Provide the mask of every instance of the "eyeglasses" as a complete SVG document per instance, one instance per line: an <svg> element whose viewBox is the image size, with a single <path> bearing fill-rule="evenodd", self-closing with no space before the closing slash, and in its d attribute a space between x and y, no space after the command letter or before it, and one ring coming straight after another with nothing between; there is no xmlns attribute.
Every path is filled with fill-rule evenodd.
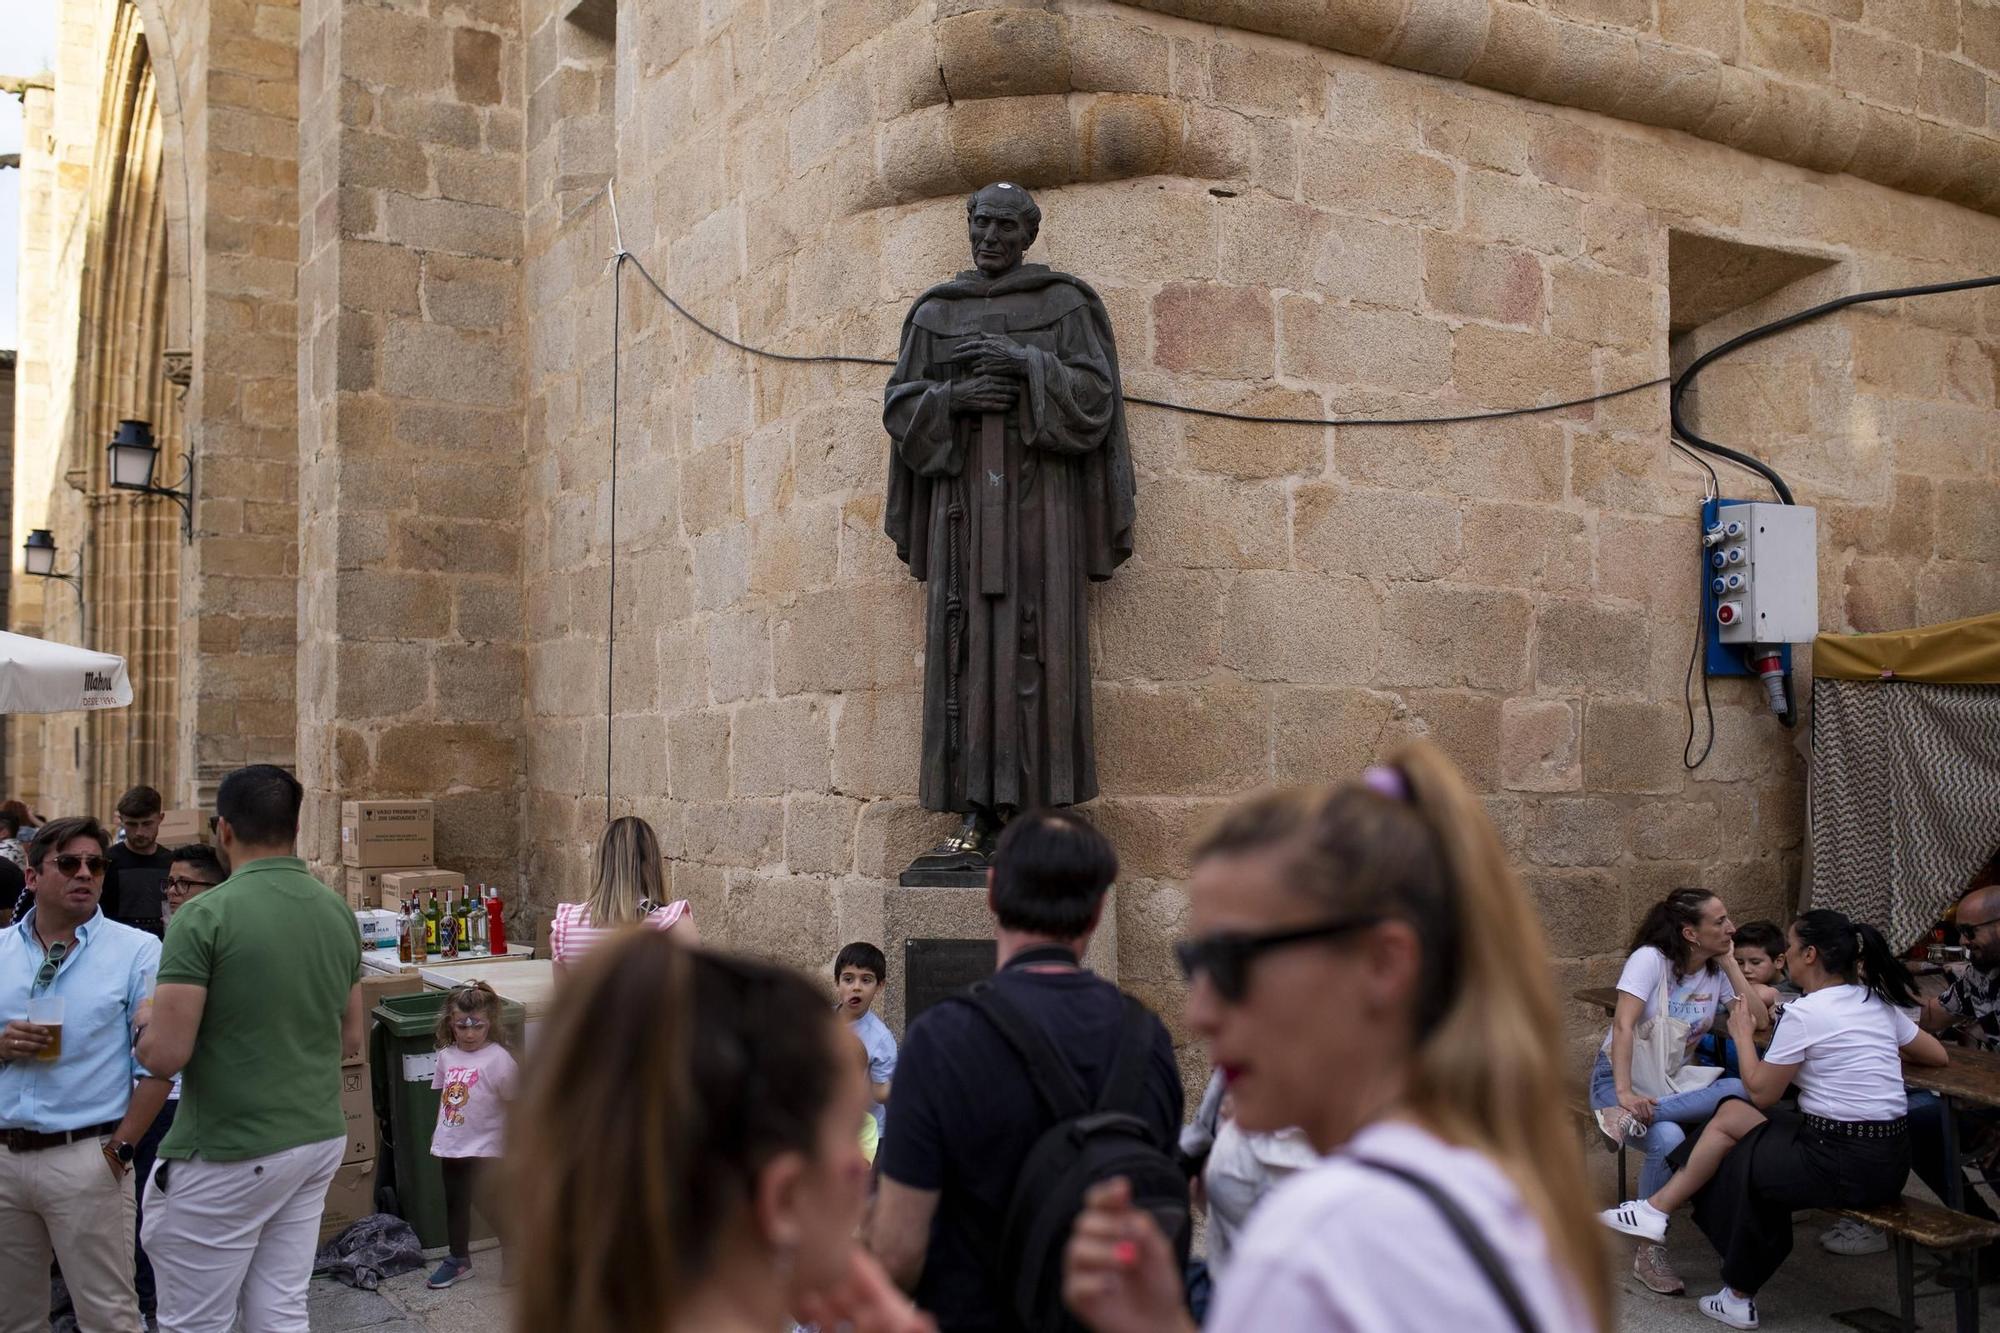
<svg viewBox="0 0 2000 1333"><path fill-rule="evenodd" d="M1970 923L1957 923L1956 927L1957 933L1960 939L1969 941L1981 930L1989 926L2000 923L2000 916L1982 921Z"/></svg>
<svg viewBox="0 0 2000 1333"><path fill-rule="evenodd" d="M104 857L95 855L58 854L49 858L59 872L66 876L75 877L80 869L87 868L91 875L101 875L108 863Z"/></svg>
<svg viewBox="0 0 2000 1333"><path fill-rule="evenodd" d="M1175 943L1174 951L1184 978L1191 983L1198 974L1205 974L1220 997L1228 1003L1240 1003L1247 990L1250 964L1258 957L1273 950L1305 942L1330 939L1379 924L1385 918L1379 914L1365 914L1296 929L1257 934L1225 932Z"/></svg>
<svg viewBox="0 0 2000 1333"><path fill-rule="evenodd" d="M181 893L188 893L215 886L219 881L211 881L173 877L168 877L164 882L164 887L168 892Z"/></svg>
<svg viewBox="0 0 2000 1333"><path fill-rule="evenodd" d="M70 946L64 942L59 941L50 945L45 953L45 957L37 972L34 983L34 989L42 989L50 986L57 975Z"/></svg>

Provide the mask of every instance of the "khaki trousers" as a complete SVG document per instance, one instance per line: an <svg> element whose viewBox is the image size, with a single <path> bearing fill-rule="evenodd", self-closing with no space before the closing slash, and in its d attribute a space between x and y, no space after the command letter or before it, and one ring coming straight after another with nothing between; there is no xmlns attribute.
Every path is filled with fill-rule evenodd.
<svg viewBox="0 0 2000 1333"><path fill-rule="evenodd" d="M61 1147L15 1153L0 1146L0 1333L46 1333L49 1320L49 1271L51 1255L59 1262L83 1333L143 1333L134 1287L134 1192L131 1179L114 1177L101 1150L105 1139L93 1137Z"/></svg>

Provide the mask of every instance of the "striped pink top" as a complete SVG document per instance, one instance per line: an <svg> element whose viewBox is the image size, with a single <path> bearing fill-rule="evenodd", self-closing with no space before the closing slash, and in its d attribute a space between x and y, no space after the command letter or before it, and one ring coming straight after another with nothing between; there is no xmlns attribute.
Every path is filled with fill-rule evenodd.
<svg viewBox="0 0 2000 1333"><path fill-rule="evenodd" d="M601 941L616 934L620 927L600 927L590 924L588 904L578 902L557 904L551 928L551 953L555 961L569 965L577 963L599 945ZM642 924L652 929L667 930L685 920L692 921L691 908L686 900L679 900L655 909L642 920Z"/></svg>

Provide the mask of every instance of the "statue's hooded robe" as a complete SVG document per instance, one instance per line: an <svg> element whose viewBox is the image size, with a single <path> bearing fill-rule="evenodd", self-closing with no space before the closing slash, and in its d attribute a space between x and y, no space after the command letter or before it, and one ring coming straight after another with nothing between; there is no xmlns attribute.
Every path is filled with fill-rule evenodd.
<svg viewBox="0 0 2000 1333"><path fill-rule="evenodd" d="M903 322L899 359L885 392L884 424L892 440L884 527L913 576L926 582L926 647L920 801L932 810L1079 804L1097 794L1085 583L1105 579L1131 554L1135 488L1113 332L1103 302L1084 282L1041 265L1024 264L995 280L971 270L920 295ZM1004 466L999 475L977 464L993 446L981 442L982 418L949 412L949 381L975 372L951 360L964 338L1000 331L1029 349L1028 376L1004 420Z"/></svg>

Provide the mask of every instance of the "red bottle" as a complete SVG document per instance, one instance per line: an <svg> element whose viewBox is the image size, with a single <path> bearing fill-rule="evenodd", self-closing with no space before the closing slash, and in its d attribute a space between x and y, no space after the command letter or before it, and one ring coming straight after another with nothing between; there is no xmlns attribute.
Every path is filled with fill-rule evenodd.
<svg viewBox="0 0 2000 1333"><path fill-rule="evenodd" d="M497 887L489 887L486 891L486 907L488 922L488 951L495 956L505 956L507 949L502 903L499 898Z"/></svg>

